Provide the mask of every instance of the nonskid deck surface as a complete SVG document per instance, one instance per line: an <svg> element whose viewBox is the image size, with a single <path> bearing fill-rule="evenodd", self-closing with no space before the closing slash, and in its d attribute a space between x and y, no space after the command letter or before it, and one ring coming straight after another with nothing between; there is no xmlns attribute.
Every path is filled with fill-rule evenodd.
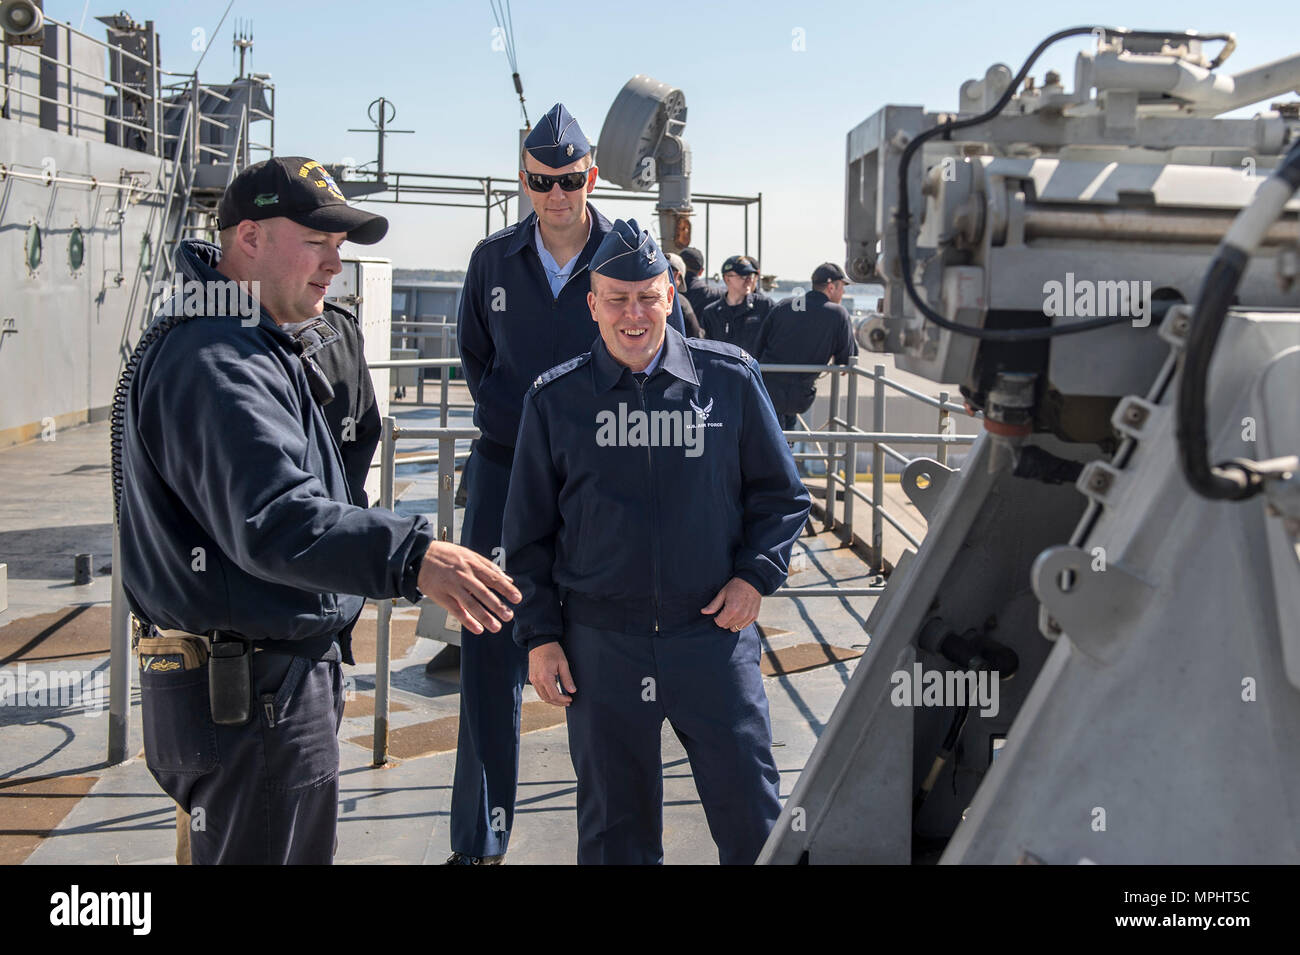
<svg viewBox="0 0 1300 955"><path fill-rule="evenodd" d="M9 610L0 617L0 667L17 677L17 669L74 674L82 691L69 705L0 706L0 864L171 863L174 849L174 805L158 788L143 762L138 688L133 686L128 761L106 767L109 578L97 574L110 563L111 525L107 424L92 424L0 453L7 493L0 501L0 560L9 563ZM458 678L453 669L426 675L425 666L444 644L414 635L418 610L400 601L393 622L390 764L372 768L375 607L368 605L358 628L358 666L347 669L350 697L340 736L341 767L338 862L440 863L449 851L448 823L459 705ZM789 794L866 643L863 625L874 598L765 599L761 615L765 670L782 798ZM576 846L575 785L563 715L526 687L519 789L509 862L572 863ZM665 860L670 863L712 863L718 861L684 751L666 723L663 736ZM862 586L872 582L867 564L827 533L803 538L807 566L789 578L791 587ZM437 494L432 466L408 466L398 471L399 512L434 514ZM71 584L73 554L92 552L97 578L85 587ZM407 426L435 424L428 409L409 409L393 411ZM890 484L890 505L916 522L920 518ZM450 423L468 424L468 412L457 412ZM420 443L406 442L401 452L421 450Z"/></svg>

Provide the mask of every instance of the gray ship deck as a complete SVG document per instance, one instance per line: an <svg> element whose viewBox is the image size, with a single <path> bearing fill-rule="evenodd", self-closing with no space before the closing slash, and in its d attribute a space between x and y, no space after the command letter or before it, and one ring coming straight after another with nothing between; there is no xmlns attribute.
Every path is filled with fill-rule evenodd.
<svg viewBox="0 0 1300 955"><path fill-rule="evenodd" d="M60 432L54 442L38 441L0 452L6 493L0 500L0 560L9 564L9 609L0 616L0 666L103 674L103 695L89 706L0 708L0 864L170 863L174 855L174 804L159 790L143 763L138 689L132 688L130 760L107 767L108 576L111 530L107 424L100 423ZM425 665L443 645L414 635L417 609L403 605L394 613L390 765L371 767L375 608L368 605L358 630L358 666L349 670L355 685L340 734L341 780L338 862L440 863L449 850L447 826L459 699L455 672L426 676ZM865 640L863 625L874 598L768 598L760 618L765 648L764 664L783 799L787 796L851 675ZM570 863L576 846L573 776L562 712L539 701L527 686L518 801L510 863ZM663 753L665 776L664 843L667 863L714 863L717 859L684 751L665 723ZM807 564L790 578L790 587L861 586L870 582L870 570L859 554L825 533L803 538ZM429 513L437 506L432 469L412 465L398 472L399 511ZM925 524L895 484L888 484L886 505L920 537ZM97 577L85 587L71 584L73 553L92 552ZM393 408L406 425L430 425L429 410ZM886 559L896 558L902 543L890 530L885 542ZM468 423L462 411L451 423Z"/></svg>

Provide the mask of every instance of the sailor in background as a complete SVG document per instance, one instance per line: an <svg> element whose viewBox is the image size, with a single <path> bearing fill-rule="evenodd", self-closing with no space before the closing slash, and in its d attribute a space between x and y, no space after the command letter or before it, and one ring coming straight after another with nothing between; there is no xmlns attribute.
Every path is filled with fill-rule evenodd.
<svg viewBox="0 0 1300 955"><path fill-rule="evenodd" d="M810 506L753 359L732 345L683 337L665 324L675 293L656 242L633 221L617 222L593 258L589 308L600 333L591 351L538 376L524 403L505 516L506 566L523 594L512 635L529 653L530 679L542 700L566 707L570 749L576 773L580 863L662 863L662 725L668 718L687 752L721 862L747 865L755 860L780 810L767 703L759 667L760 645L756 626L761 600L784 582L792 549Z"/></svg>
<svg viewBox="0 0 1300 955"><path fill-rule="evenodd" d="M596 184L597 171L590 143L563 104L555 104L525 138L521 184L529 193L535 210L519 222L479 242L469 261L458 316L458 343L467 384L475 403L474 422L481 432L462 476L467 496L461 542L484 556L500 559L502 517L524 393L540 372L590 349L594 334L586 301L590 286L588 263L612 226L586 199ZM507 850L513 819L519 756L519 727L527 658L511 639L508 626L491 638L467 642L461 649L460 720L450 824L451 864L499 863ZM682 322L679 308L672 316L679 331Z"/></svg>
<svg viewBox="0 0 1300 955"><path fill-rule="evenodd" d="M704 269L704 256L698 248L688 247L682 250L681 255L685 268L685 296L689 301L698 319L702 317L704 310L707 306L725 295L725 289L707 281L703 275Z"/></svg>
<svg viewBox="0 0 1300 955"><path fill-rule="evenodd" d="M511 613L492 591L512 600L519 596L499 568L466 548L436 540L427 519L357 506L345 464L322 408L338 397L316 358L340 342L340 334L322 314L327 285L341 269L339 249L345 240L374 244L386 233L387 220L350 207L320 164L301 157L276 157L246 168L229 186L219 205L220 245L188 240L177 248L177 268L207 294L176 296L144 333L124 373L114 413L123 588L136 619L146 765L164 790L191 817L190 850L193 863L329 863L336 843L339 750L336 735L343 711L341 663L352 663L350 634L367 597L419 601L424 594L455 613L473 633L497 628ZM256 297L230 293L239 282Z"/></svg>
<svg viewBox="0 0 1300 955"><path fill-rule="evenodd" d="M673 283L675 290L675 301L682 311L686 337L700 338L704 337L703 332L691 303L686 296L685 265L681 256L674 253L667 253L666 257L671 269Z"/></svg>
<svg viewBox="0 0 1300 955"><path fill-rule="evenodd" d="M849 313L841 304L848 278L838 264L828 262L818 266L811 275L812 291L793 296L777 304L771 311L760 333L754 353L760 364L825 364L833 359L837 364L846 365L857 352ZM797 425L797 416L811 408L816 396L816 373L764 373L764 381L784 430L793 430Z"/></svg>
<svg viewBox="0 0 1300 955"><path fill-rule="evenodd" d="M726 287L725 295L707 306L699 318L707 337L713 340L731 343L753 355L764 322L773 305L772 299L756 290L759 271L756 262L748 256L738 255L724 260L722 274Z"/></svg>

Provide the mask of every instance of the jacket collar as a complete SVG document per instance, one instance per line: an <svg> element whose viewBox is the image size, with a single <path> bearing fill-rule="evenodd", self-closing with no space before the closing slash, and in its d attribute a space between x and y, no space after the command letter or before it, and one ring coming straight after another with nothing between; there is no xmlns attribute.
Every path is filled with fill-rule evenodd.
<svg viewBox="0 0 1300 955"><path fill-rule="evenodd" d="M612 228L612 223L588 201L586 208L592 224L587 242L579 255L572 274L575 275L587 267L604 237ZM516 255L533 244L537 220L536 212L532 212L523 219L519 221L506 249L506 256Z"/></svg>
<svg viewBox="0 0 1300 955"><path fill-rule="evenodd" d="M666 325L662 358L651 378L665 372L698 388L699 380L686 340L670 325ZM618 384L625 374L632 375L629 369L615 360L608 351L602 337L598 336L592 350L593 377L595 394L603 394Z"/></svg>
<svg viewBox="0 0 1300 955"><path fill-rule="evenodd" d="M720 300L725 308L738 312L750 311L755 307L756 293L747 293L744 299L739 303L732 305L728 302L724 293Z"/></svg>

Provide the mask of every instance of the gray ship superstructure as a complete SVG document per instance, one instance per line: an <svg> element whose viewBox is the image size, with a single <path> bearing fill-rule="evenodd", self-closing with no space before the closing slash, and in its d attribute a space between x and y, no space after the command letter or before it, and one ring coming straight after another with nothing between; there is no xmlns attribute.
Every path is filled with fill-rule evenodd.
<svg viewBox="0 0 1300 955"><path fill-rule="evenodd" d="M274 89L262 75L242 76L225 85L201 85L197 73L174 73L161 67L153 22L137 23L124 13L100 18L107 31L103 41L35 13L25 28L19 20L36 5L6 3L0 122L0 447L55 434L65 427L106 418L121 369L171 275L171 256L180 238L211 235L214 206L234 172L272 147Z"/></svg>

